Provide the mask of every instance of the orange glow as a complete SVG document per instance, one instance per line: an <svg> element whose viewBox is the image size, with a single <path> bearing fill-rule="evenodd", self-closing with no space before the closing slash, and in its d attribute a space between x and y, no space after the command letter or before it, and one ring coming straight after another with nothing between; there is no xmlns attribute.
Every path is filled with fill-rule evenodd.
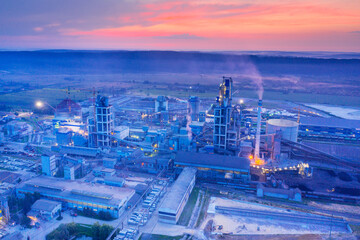
<svg viewBox="0 0 360 240"><path fill-rule="evenodd" d="M339 5L340 1L330 0L325 2L299 1L282 2L282 1L265 2L225 1L206 1L197 0L193 1L181 1L159 2L155 4L146 4L142 6L142 11L137 15L130 14L117 19L122 23L126 22L130 24L120 24L120 27L104 28L98 28L90 30L70 29L62 29L61 33L66 36L75 36L98 41L102 39L123 40L130 41L136 39L143 42L145 38L149 40L149 46L168 48L180 47L185 48L202 48L212 49L219 45L223 49L228 47L235 49L255 48L271 44L281 48L285 44L292 49L305 47L306 44L311 44L317 48L326 45L325 39L340 40L340 35L345 34L353 44L356 40L356 35L347 35L350 31L359 31L360 21L360 7L353 3ZM134 18L141 15L142 23L135 23ZM264 41L268 44L263 45ZM301 42L301 46L297 43Z"/></svg>
<svg viewBox="0 0 360 240"><path fill-rule="evenodd" d="M36 222L37 220L37 218L33 216L28 216L28 219L29 217L32 221Z"/></svg>
<svg viewBox="0 0 360 240"><path fill-rule="evenodd" d="M257 158L255 160L255 165L260 166L265 164L265 161L263 159Z"/></svg>
<svg viewBox="0 0 360 240"><path fill-rule="evenodd" d="M31 19L36 19L36 23L33 27L34 33L1 36L2 40L2 48L5 42L9 45L19 43L34 47L38 44L42 44L46 42L49 46L41 45L41 47L107 48L164 49L203 50L273 50L360 51L360 5L358 0L271 0L267 1L253 0L229 0L225 1L215 0L156 0L152 1L126 1L129 8L124 12L101 11L87 15L73 16L69 13L66 23L57 23L49 24L50 19L41 19L44 14L31 13ZM121 1L115 1L113 5L122 5ZM23 18L21 11L18 18ZM38 24L42 21L48 24ZM101 0L97 5L102 6ZM110 15L103 16L104 12Z"/></svg>

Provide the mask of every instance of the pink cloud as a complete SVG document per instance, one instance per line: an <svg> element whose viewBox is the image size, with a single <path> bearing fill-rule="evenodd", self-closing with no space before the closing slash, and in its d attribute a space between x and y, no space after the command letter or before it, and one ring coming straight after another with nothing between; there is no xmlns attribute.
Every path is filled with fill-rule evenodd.
<svg viewBox="0 0 360 240"><path fill-rule="evenodd" d="M160 49L173 48L177 49L222 50L321 50L359 50L360 46L355 42L359 40L359 35L347 33L360 30L360 6L352 3L348 0L320 0L316 1L304 0L275 0L271 1L247 0L231 0L227 1L205 0L199 0L187 1L183 0L171 1L160 0L152 3L137 2L138 6L135 10L123 13L119 16L113 15L106 16L106 20L112 22L105 24L86 25L86 19L81 26L61 28L60 24L55 26L59 34L59 39L90 46L94 44L102 44L119 48L149 48ZM39 32L49 27L40 25L32 30Z"/></svg>

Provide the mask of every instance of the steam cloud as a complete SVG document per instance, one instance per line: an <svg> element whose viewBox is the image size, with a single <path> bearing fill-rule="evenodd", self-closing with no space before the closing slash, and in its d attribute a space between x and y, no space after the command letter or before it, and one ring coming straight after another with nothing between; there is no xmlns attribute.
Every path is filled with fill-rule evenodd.
<svg viewBox="0 0 360 240"><path fill-rule="evenodd" d="M264 93L263 84L263 80L259 72L255 66L255 65L249 62L248 62L246 67L245 69L246 73L251 80L255 83L257 87L257 91L259 99L262 100L263 98L263 91Z"/></svg>
<svg viewBox="0 0 360 240"><path fill-rule="evenodd" d="M187 122L186 127L187 132L189 141L193 140L192 139L192 131L190 125L191 121L191 117L188 113L186 117Z"/></svg>

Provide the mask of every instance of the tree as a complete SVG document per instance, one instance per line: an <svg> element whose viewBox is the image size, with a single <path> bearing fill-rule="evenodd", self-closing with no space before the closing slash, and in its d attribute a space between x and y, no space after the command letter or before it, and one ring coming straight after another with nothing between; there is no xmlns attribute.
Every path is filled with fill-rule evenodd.
<svg viewBox="0 0 360 240"><path fill-rule="evenodd" d="M113 227L109 225L105 224L103 224L100 229L100 233L99 236L101 240L106 239L113 230Z"/></svg>
<svg viewBox="0 0 360 240"><path fill-rule="evenodd" d="M98 215L100 219L105 220L112 220L112 217L110 213L105 211L99 211Z"/></svg>
<svg viewBox="0 0 360 240"><path fill-rule="evenodd" d="M54 239L55 240L66 240L70 239L70 235L66 225L65 224L61 224L55 232Z"/></svg>
<svg viewBox="0 0 360 240"><path fill-rule="evenodd" d="M70 235L75 235L73 234L77 233L78 229L77 224L75 223L70 223L66 225Z"/></svg>
<svg viewBox="0 0 360 240"><path fill-rule="evenodd" d="M29 228L31 223L31 219L29 218L25 215L23 215L23 218L22 216L20 224L25 227Z"/></svg>
<svg viewBox="0 0 360 240"><path fill-rule="evenodd" d="M97 223L96 221L96 223L92 225L91 229L93 238L93 240L100 240L100 232L101 226L98 221Z"/></svg>

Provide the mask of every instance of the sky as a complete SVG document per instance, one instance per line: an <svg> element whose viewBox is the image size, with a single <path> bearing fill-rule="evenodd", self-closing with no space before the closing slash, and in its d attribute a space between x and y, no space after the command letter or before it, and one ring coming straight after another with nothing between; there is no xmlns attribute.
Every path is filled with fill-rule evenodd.
<svg viewBox="0 0 360 240"><path fill-rule="evenodd" d="M172 1L160 0L0 0L0 49L101 49L158 50L245 51L319 51L360 52L360 0L203 0L176 0Z"/></svg>

